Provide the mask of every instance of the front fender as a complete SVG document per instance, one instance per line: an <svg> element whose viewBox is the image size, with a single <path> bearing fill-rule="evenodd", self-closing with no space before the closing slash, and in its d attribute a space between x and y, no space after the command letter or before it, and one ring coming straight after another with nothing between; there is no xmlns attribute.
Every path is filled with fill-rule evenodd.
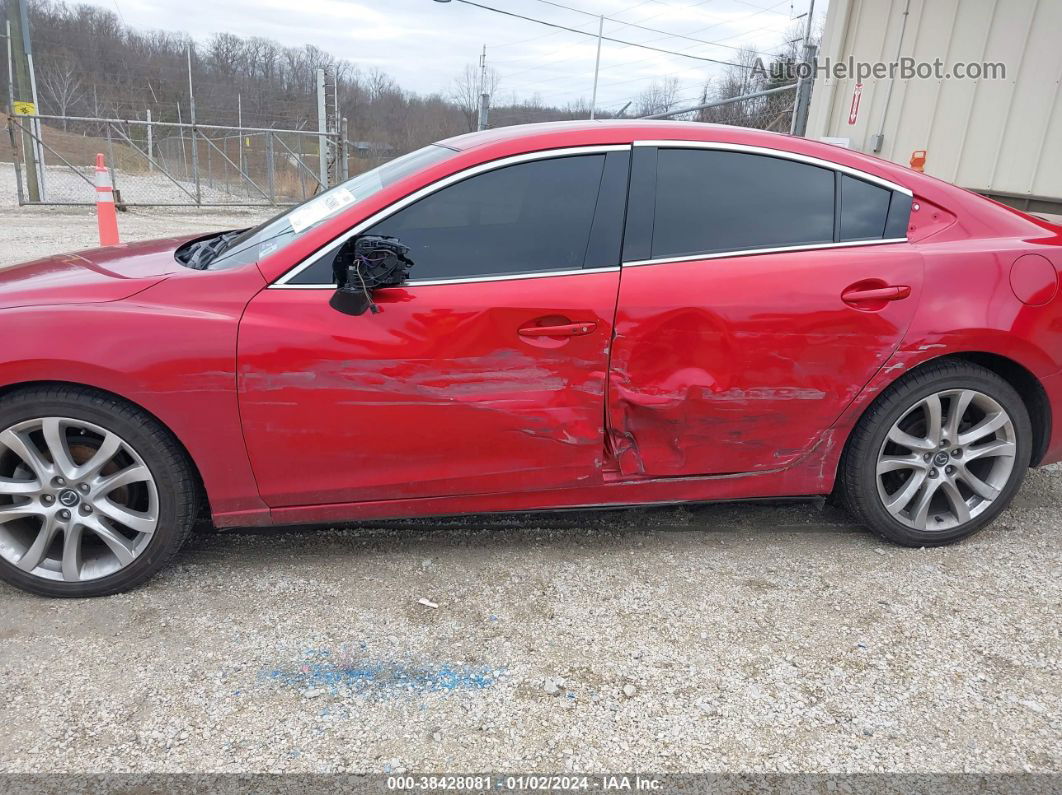
<svg viewBox="0 0 1062 795"><path fill-rule="evenodd" d="M253 267L238 273L189 271L188 279L176 276L123 301L9 309L0 312L0 336L10 341L0 359L0 388L41 381L73 382L112 393L145 409L171 430L186 448L201 475L215 520L227 515L240 515L240 523L259 524L268 521L268 510L259 497L245 447L237 404L235 360L237 331L244 305L264 284Z"/></svg>

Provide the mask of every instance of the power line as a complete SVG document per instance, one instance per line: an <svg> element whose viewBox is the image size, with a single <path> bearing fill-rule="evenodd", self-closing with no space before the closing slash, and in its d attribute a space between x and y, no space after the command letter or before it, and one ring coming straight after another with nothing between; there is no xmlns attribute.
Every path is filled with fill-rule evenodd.
<svg viewBox="0 0 1062 795"><path fill-rule="evenodd" d="M608 36L599 36L603 40L619 44L700 61L732 66L745 69L752 68L747 65L701 56L684 53L618 39ZM456 0L456 2L542 25L583 35L599 38L596 34L570 27L486 5L468 0Z"/></svg>
<svg viewBox="0 0 1062 795"><path fill-rule="evenodd" d="M746 20L757 16L761 13L772 11L779 6L791 1L789 0L781 0L773 5L750 14L742 19ZM628 62L623 65L626 68L649 62L653 58L645 58ZM707 30L716 28L728 23L724 22L706 26L691 32L695 33L702 33ZM774 26L772 25L765 25L752 30L745 31L739 35L748 35ZM651 42L663 40L661 38L648 40ZM748 69L752 67L742 66L741 68ZM735 36L730 36L729 39L737 38Z"/></svg>
<svg viewBox="0 0 1062 795"><path fill-rule="evenodd" d="M536 0L537 2L589 16L596 18L603 16L605 20L652 33L658 33L670 38L677 38L712 46L718 46L740 51L744 48L717 42L700 39L683 34L670 32L615 18L607 15L600 15L550 0Z"/></svg>

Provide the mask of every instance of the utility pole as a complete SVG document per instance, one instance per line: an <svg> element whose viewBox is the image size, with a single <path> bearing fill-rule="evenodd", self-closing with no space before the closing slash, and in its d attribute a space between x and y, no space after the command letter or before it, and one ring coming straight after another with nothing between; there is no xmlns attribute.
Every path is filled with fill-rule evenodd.
<svg viewBox="0 0 1062 795"><path fill-rule="evenodd" d="M596 56L595 65L592 97L590 111L590 120L595 119L599 72L602 44L604 15L599 16L599 27Z"/></svg>
<svg viewBox="0 0 1062 795"><path fill-rule="evenodd" d="M489 96L487 89L486 50L486 46L484 43L480 58L479 105L477 126L477 130L480 131L487 129L488 118Z"/></svg>
<svg viewBox="0 0 1062 795"><path fill-rule="evenodd" d="M806 78L802 75L798 75L793 112L791 119L790 135L803 136L806 131L811 91L814 80L812 75ZM815 63L816 47L810 43L810 39L815 0L810 0L803 40L803 61L809 70Z"/></svg>
<svg viewBox="0 0 1062 795"><path fill-rule="evenodd" d="M328 183L328 147L326 101L325 90L326 92L325 71L319 67L316 71L318 115L319 167L320 191L327 189Z"/></svg>
<svg viewBox="0 0 1062 795"><path fill-rule="evenodd" d="M10 30L10 42L13 54L14 72L12 76L14 83L14 103L32 103L34 115L38 112L28 56L29 33L24 0L7 0L7 13ZM31 134L23 127L23 150L25 155L29 196L31 202L40 202L43 193L40 172L42 164L39 157L39 149ZM30 130L36 131L32 120L28 122ZM14 114L16 107L9 109Z"/></svg>

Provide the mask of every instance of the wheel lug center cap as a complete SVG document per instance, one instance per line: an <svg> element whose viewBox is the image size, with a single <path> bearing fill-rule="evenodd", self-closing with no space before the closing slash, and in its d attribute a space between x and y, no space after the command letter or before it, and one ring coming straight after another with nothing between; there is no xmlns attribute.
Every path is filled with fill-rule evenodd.
<svg viewBox="0 0 1062 795"><path fill-rule="evenodd" d="M58 493L58 499L59 503L68 508L74 507L80 503L81 498L77 491L70 489L64 489Z"/></svg>

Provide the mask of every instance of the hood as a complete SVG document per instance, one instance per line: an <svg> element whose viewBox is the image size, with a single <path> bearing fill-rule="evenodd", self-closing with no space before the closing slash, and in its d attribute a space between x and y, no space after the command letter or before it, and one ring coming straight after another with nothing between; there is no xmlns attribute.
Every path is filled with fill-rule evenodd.
<svg viewBox="0 0 1062 795"><path fill-rule="evenodd" d="M0 308L71 303L96 303L120 300L131 296L163 280L170 274L181 270L183 266L174 259L174 250L191 238L180 237L95 249L49 257L8 268L0 269Z"/></svg>

